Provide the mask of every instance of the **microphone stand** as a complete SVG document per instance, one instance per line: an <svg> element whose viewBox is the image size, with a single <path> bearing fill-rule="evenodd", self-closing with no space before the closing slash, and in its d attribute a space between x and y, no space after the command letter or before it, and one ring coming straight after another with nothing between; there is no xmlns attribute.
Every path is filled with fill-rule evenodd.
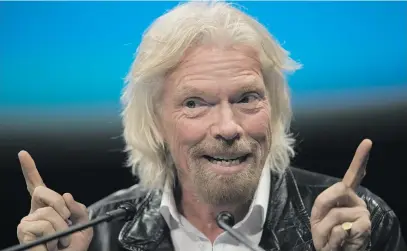
<svg viewBox="0 0 407 251"><path fill-rule="evenodd" d="M17 245L1 250L0 251L20 251L25 250L32 247L43 244L48 242L68 235L82 230L104 222L108 222L114 219L123 218L121 219L128 220L133 218L135 213L136 213L136 209L134 205L130 203L124 203L115 210L110 211L106 213L102 216L94 219L84 224L75 225L71 227L64 231L58 232L54 234L40 238L34 241L25 244Z"/></svg>
<svg viewBox="0 0 407 251"><path fill-rule="evenodd" d="M234 218L232 214L228 212L224 211L224 212L219 213L216 218L216 223L217 221L218 226L226 231L233 237L237 240L242 243L251 250L254 251L264 251L263 249L255 245L243 235L242 234L231 227L232 226L234 225Z"/></svg>

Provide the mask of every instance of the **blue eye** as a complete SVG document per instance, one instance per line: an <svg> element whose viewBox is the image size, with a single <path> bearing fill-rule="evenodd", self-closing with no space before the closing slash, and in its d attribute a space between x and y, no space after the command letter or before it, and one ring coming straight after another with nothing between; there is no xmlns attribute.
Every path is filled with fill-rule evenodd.
<svg viewBox="0 0 407 251"><path fill-rule="evenodd" d="M258 99L259 98L258 95L254 94L248 94L244 96L240 99L239 103L249 103Z"/></svg>
<svg viewBox="0 0 407 251"><path fill-rule="evenodd" d="M184 102L184 106L186 106L186 107L191 109L196 108L202 105L203 102L198 99L194 98L190 98L192 99L189 99Z"/></svg>
<svg viewBox="0 0 407 251"><path fill-rule="evenodd" d="M185 105L189 108L195 108L197 104L196 103L194 100L191 100L187 101Z"/></svg>

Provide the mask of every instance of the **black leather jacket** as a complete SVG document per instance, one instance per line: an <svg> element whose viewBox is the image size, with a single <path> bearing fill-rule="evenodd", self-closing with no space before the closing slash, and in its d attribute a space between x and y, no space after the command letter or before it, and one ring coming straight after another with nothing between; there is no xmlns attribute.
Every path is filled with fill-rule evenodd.
<svg viewBox="0 0 407 251"><path fill-rule="evenodd" d="M277 250L286 251L309 251L314 250L310 227L310 214L314 201L319 194L330 186L339 181L339 179L295 168L289 168L285 173L278 175L272 173L270 197L266 221L264 226L263 235L260 242L260 246L267 251ZM120 251L124 250L141 251L168 251L173 250L169 230L159 211L161 200L161 192L157 190L149 191L135 185L128 189L119 191L105 198L89 207L90 217L92 218L114 209L124 202L129 201L137 205L137 212L134 218L128 222L114 221L98 225L94 229L94 234L89 251ZM357 191L358 195L365 201L371 214L372 230L370 251L406 251L407 249L403 239L398 219L394 213L385 202L365 188L360 187Z"/></svg>

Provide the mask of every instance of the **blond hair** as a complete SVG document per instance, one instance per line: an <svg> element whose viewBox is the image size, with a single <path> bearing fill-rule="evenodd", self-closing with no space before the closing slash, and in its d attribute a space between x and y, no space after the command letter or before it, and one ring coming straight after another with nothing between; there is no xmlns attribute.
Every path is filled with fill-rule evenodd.
<svg viewBox="0 0 407 251"><path fill-rule="evenodd" d="M293 72L301 66L290 58L288 52L283 49L267 30L264 26L232 5L224 2L210 1L212 2L189 2L181 4L160 17L146 30L127 78L122 100L124 106L123 115L124 136L128 158L128 165L132 167L133 173L139 177L141 184L148 188L162 188L166 179L172 183L175 177L172 161L167 152L163 138L157 126L158 116L157 106L160 102L157 98L164 82L165 74L170 70L175 68L187 49L207 42L216 43L224 42L249 45L258 51L262 66L262 70L271 108L271 138L270 153L267 159L268 166L275 172L282 172L290 163L290 159L294 154L293 145L295 141L290 133L291 107L288 87L284 76L285 72Z"/></svg>

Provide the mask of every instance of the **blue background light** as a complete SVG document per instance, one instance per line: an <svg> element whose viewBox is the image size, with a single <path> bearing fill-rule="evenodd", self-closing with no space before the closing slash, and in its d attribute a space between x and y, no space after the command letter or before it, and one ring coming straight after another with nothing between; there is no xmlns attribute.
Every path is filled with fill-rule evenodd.
<svg viewBox="0 0 407 251"><path fill-rule="evenodd" d="M0 114L12 114L17 117L27 115L36 116L52 110L54 115L78 116L92 110L101 116L111 114L115 117L120 107L119 99L123 85L123 80L128 70L144 30L155 18L178 4L177 2L0 2ZM249 13L263 23L291 54L293 58L301 62L305 66L289 78L292 91L294 107L297 111L315 109L322 107L329 109L371 104L382 104L401 101L407 97L407 2L237 2Z"/></svg>

